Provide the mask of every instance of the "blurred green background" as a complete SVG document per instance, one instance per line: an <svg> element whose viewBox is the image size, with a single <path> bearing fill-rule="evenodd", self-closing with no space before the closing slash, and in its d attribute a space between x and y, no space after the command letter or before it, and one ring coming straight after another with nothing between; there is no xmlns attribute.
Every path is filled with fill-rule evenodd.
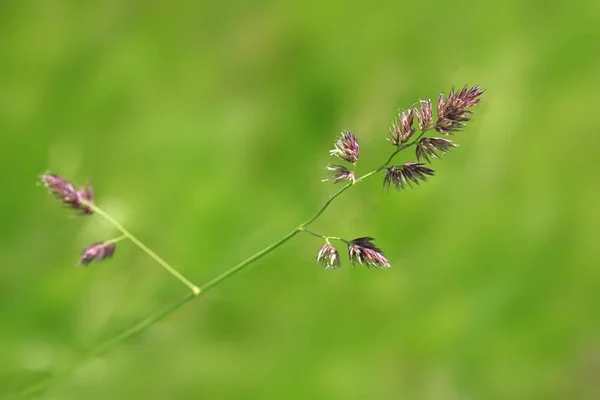
<svg viewBox="0 0 600 400"><path fill-rule="evenodd" d="M597 1L309 2L123 2L8 1L0 3L0 120L3 193L0 197L0 396L7 395L72 363L79 354L187 294L186 288L130 243L119 244L114 260L85 269L74 266L83 247L118 234L98 217L74 218L36 184L37 175L49 169L78 183L93 182L99 204L196 283L203 283L278 238L314 213L335 189L323 180L334 138L343 129L353 129L361 142L360 174L382 163L393 148L384 140L397 109L456 86L480 84L488 90L476 118L456 139L461 147L433 165L438 174L421 188L401 194L382 190L381 175L347 191L312 227L318 232L346 237L374 236L394 265L390 271L351 269L345 257L343 269L327 272L313 261L321 241L302 235L195 302L191 302L140 336L75 371L42 394L41 399L284 399L600 399L600 335L599 206L597 100L600 81L600 5ZM403 154L398 162L412 161L412 154Z"/></svg>

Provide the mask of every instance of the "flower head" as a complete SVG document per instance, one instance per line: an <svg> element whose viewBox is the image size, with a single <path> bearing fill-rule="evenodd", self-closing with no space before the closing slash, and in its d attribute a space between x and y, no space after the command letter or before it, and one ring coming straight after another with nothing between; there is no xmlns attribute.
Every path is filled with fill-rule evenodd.
<svg viewBox="0 0 600 400"><path fill-rule="evenodd" d="M476 85L470 89L466 86L459 92L455 92L453 87L446 100L443 93L439 95L437 107L438 117L435 127L437 131L443 134L452 134L461 130L465 126L464 122L468 122L472 119L468 116L475 112L468 110L483 100L479 97L484 93L485 90Z"/></svg>
<svg viewBox="0 0 600 400"><path fill-rule="evenodd" d="M417 118L418 127L421 131L425 131L433 128L432 104L430 99L422 100L419 102L420 108L414 107L414 112Z"/></svg>
<svg viewBox="0 0 600 400"><path fill-rule="evenodd" d="M43 184L48 188L50 193L54 194L59 200L75 209L80 210L82 215L88 215L93 213L92 209L83 203L86 202L92 203L94 199L93 189L90 183L88 182L86 187L82 187L77 190L71 182L55 174L43 174L40 178Z"/></svg>
<svg viewBox="0 0 600 400"><path fill-rule="evenodd" d="M346 130L341 132L341 136L340 137L335 144L335 148L329 152L330 154L335 156L344 161L352 163L356 163L358 160L360 151L359 144L355 136L352 132Z"/></svg>
<svg viewBox="0 0 600 400"><path fill-rule="evenodd" d="M98 242L88 247L82 251L82 255L79 261L80 265L86 266L95 259L98 262L111 257L114 253L116 248L116 244L114 243L105 244L105 242Z"/></svg>
<svg viewBox="0 0 600 400"><path fill-rule="evenodd" d="M351 171L347 168L343 166L337 165L329 165L326 170L332 171L330 178L324 179L323 182L330 180L334 180L334 183L338 183L346 180L353 181L356 179L355 173Z"/></svg>
<svg viewBox="0 0 600 400"><path fill-rule="evenodd" d="M322 246L317 255L316 260L322 264L326 269L335 269L339 267L341 263L339 253L331 244L327 243Z"/></svg>
<svg viewBox="0 0 600 400"><path fill-rule="evenodd" d="M388 139L393 145L398 146L403 143L407 142L410 138L415 132L413 125L414 119L414 113L413 108L409 110L400 112L396 121L394 121L390 127L390 133L392 137L391 139Z"/></svg>
<svg viewBox="0 0 600 400"><path fill-rule="evenodd" d="M450 140L441 138L421 138L416 147L416 157L419 162L423 157L427 162L431 162L429 157L436 158L440 158L439 152L444 154L454 147L458 146Z"/></svg>
<svg viewBox="0 0 600 400"><path fill-rule="evenodd" d="M394 166L387 168L384 180L384 185L389 191L391 184L399 191L403 190L407 185L412 187L412 183L419 185L420 181L427 181L426 175L435 175L433 170L423 166L425 164L419 163L407 163L401 166Z"/></svg>
<svg viewBox="0 0 600 400"><path fill-rule="evenodd" d="M373 266L383 268L390 268L391 266L384 254L382 250L375 246L372 242L374 239L370 237L363 237L352 240L348 245L350 261L354 267L356 261L361 265L365 264L368 267Z"/></svg>

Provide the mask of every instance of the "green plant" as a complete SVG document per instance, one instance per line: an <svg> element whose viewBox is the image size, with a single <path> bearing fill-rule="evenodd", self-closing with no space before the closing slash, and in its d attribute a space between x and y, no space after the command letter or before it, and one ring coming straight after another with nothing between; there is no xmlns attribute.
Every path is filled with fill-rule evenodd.
<svg viewBox="0 0 600 400"><path fill-rule="evenodd" d="M405 190L408 186L419 185L435 172L419 161L429 162L457 146L450 139L435 137L426 137L426 132L435 131L447 137L463 129L473 113L472 108L480 102L484 90L477 86L471 88L465 87L460 91L451 90L448 96L440 95L437 104L437 119L433 118L432 103L429 99L420 101L418 105L398 114L398 118L391 124L389 142L394 146L394 150L384 163L377 168L359 177L355 175L360 153L359 143L353 132L343 131L330 154L349 165L331 165L326 168L332 173L328 180L345 184L330 197L314 215L293 229L283 237L202 285L197 286L149 248L111 216L94 203L94 193L91 185L78 189L69 181L57 175L47 173L41 176L42 183L61 201L86 216L97 214L115 227L122 234L116 238L95 243L83 250L79 263L86 267L94 260L101 261L113 256L118 243L127 240L131 241L190 289L191 293L110 340L95 347L73 364L50 378L26 389L18 397L25 397L41 391L54 381L68 374L84 362L99 356L119 344L147 329L155 323L192 300L198 297L252 263L273 251L300 233L305 233L322 239L326 242L317 253L317 260L327 269L336 269L342 264L340 254L331 242L338 241L347 246L349 259L352 265L385 268L392 267L382 250L375 246L371 237L362 237L351 240L311 232L308 227L324 213L336 198L353 186L385 170L383 184L388 190L393 187L399 191ZM417 162L411 162L400 165L390 165L397 154L414 146Z"/></svg>

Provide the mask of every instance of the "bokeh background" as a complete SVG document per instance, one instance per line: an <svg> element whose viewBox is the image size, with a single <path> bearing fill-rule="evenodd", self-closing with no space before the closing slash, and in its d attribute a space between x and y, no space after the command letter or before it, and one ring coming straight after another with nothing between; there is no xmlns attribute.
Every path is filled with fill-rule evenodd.
<svg viewBox="0 0 600 400"><path fill-rule="evenodd" d="M456 139L461 147L433 165L438 175L420 188L400 194L382 190L381 175L347 191L312 227L321 233L346 237L374 236L393 264L391 271L352 269L346 260L342 269L327 272L313 261L321 241L302 235L196 301L189 303L143 334L55 382L39 399L308 399L600 399L600 305L598 135L598 86L600 82L600 4L596 1L321 2L172 1L110 2L5 1L0 4L0 126L3 193L0 197L0 396L7 396L71 364L81 353L184 296L187 290L131 243L119 244L114 260L83 269L75 265L82 247L118 234L98 217L74 218L36 184L37 175L49 169L78 183L93 182L98 203L199 285L275 240L315 212L336 188L322 180L335 136L343 129L354 130L362 146L359 174L379 165L392 149L385 139L396 110L455 86L481 84L488 90L475 120ZM397 160L413 161L407 153Z"/></svg>

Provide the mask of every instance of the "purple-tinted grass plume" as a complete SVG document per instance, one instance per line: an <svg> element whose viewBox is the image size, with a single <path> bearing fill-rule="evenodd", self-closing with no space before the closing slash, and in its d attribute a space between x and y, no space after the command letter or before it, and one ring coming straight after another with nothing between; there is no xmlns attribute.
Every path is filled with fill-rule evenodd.
<svg viewBox="0 0 600 400"><path fill-rule="evenodd" d="M340 256L337 250L331 244L327 243L322 246L317 255L316 260L322 264L325 269L334 269L338 268L341 264Z"/></svg>
<svg viewBox="0 0 600 400"><path fill-rule="evenodd" d="M330 154L335 156L344 161L351 163L356 163L358 160L360 152L360 149L358 141L353 133L347 130L341 132L340 138L336 142L334 146L335 148L329 152Z"/></svg>
<svg viewBox="0 0 600 400"><path fill-rule="evenodd" d="M443 93L439 95L437 107L438 117L435 128L438 132L446 135L453 134L461 130L465 127L464 123L471 120L470 115L475 113L469 109L481 102L480 96L484 93L484 89L476 85L470 89L466 86L459 92L455 92L453 87L446 99Z"/></svg>
<svg viewBox="0 0 600 400"><path fill-rule="evenodd" d="M105 242L97 242L83 250L79 263L81 265L86 266L94 260L98 262L106 259L111 257L114 253L116 248L116 244L114 243L105 244Z"/></svg>
<svg viewBox="0 0 600 400"><path fill-rule="evenodd" d="M407 185L412 187L412 183L419 185L421 181L427 181L426 175L434 176L434 172L433 170L424 166L424 164L411 162L412 163L406 163L400 166L394 166L387 168L384 180L384 186L389 190L392 184L399 192L405 189Z"/></svg>
<svg viewBox="0 0 600 400"><path fill-rule="evenodd" d="M382 250L375 246L372 242L375 238L367 237L360 237L349 242L348 246L350 262L354 267L356 262L362 265L384 268L389 268L391 267L390 263L384 254Z"/></svg>
<svg viewBox="0 0 600 400"><path fill-rule="evenodd" d="M415 112L414 114L413 108L409 110L400 112L398 115L398 119L392 122L390 129L391 139L388 139L392 145L399 146L407 142L412 136L415 132L415 128L413 127Z"/></svg>
<svg viewBox="0 0 600 400"><path fill-rule="evenodd" d="M86 202L93 203L94 197L93 189L89 181L86 186L76 189L71 182L55 174L43 174L40 178L43 184L48 188L50 193L54 194L59 200L77 210L81 211L80 215L89 215L93 213L93 210L82 202Z"/></svg>
<svg viewBox="0 0 600 400"><path fill-rule="evenodd" d="M430 162L430 158L440 158L438 152L444 154L453 148L458 146L450 140L441 138L421 138L417 144L415 153L418 161L424 159L428 162Z"/></svg>
<svg viewBox="0 0 600 400"><path fill-rule="evenodd" d="M433 126L432 104L430 99L429 99L419 101L419 108L415 107L413 109L417 119L417 125L421 131L426 131L432 129L434 125Z"/></svg>
<svg viewBox="0 0 600 400"><path fill-rule="evenodd" d="M342 182L348 180L353 182L356 178L355 173L351 171L347 168L343 166L337 165L329 165L326 169L332 172L329 178L323 180L323 182L327 181L332 180L336 183Z"/></svg>

